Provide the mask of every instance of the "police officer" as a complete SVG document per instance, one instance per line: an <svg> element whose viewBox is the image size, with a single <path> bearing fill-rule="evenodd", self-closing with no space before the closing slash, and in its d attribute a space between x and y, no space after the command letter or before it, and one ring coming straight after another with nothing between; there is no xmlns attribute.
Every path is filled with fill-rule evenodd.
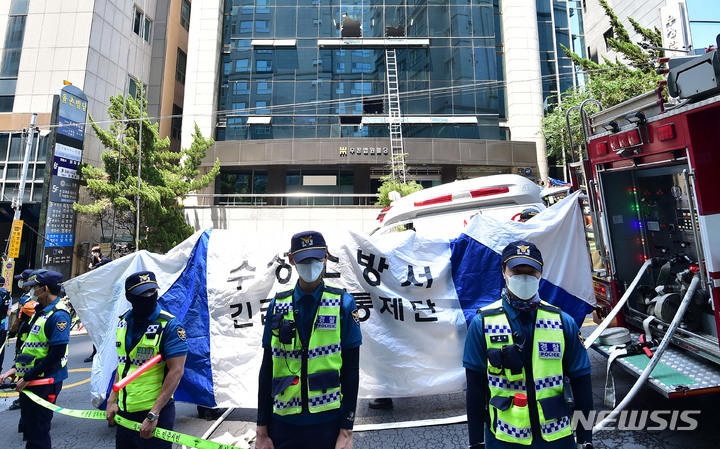
<svg viewBox="0 0 720 449"><path fill-rule="evenodd" d="M118 392L111 391L107 402L106 417L110 425L114 425L116 415L142 424L139 432L118 425L116 432L116 447L125 449L132 448L172 448L172 443L151 436L156 427L173 430L175 418L175 406L173 395L183 375L188 349L185 330L179 320L158 306L158 286L155 274L149 271L142 271L130 275L125 282L125 296L133 307L120 317L116 335L118 366L115 382L129 375L145 362L158 355L162 355L162 361L156 364Z"/></svg>
<svg viewBox="0 0 720 449"><path fill-rule="evenodd" d="M5 348L7 339L9 316L10 318L11 313L10 309L12 305L12 298L9 292L4 287L5 279L0 276L0 351L0 372L2 372L2 365L4 360Z"/></svg>
<svg viewBox="0 0 720 449"><path fill-rule="evenodd" d="M576 449L571 422L572 407L586 413L593 408L590 376L591 366L576 323L569 315L539 298L538 291L543 265L542 254L532 242L516 241L506 246L501 255L503 275L506 285L498 301L480 309L469 326L463 359L467 380L467 411L470 448L541 448ZM591 428L585 428L577 426L578 446L591 449Z"/></svg>
<svg viewBox="0 0 720 449"><path fill-rule="evenodd" d="M62 388L63 379L68 378L67 363L70 328L70 316L61 303L59 295L63 278L62 274L54 271L40 271L32 275L24 285L31 288L31 298L39 303L37 311L29 324L30 330L19 354L16 359L15 367L0 376L0 384L10 377L19 376L16 389L19 393L25 389L54 404ZM21 418L24 428L24 437L27 441L26 448L51 448L51 442L49 434L53 412L35 403L25 394L20 394ZM27 383L34 380L52 378L54 383L28 387Z"/></svg>
<svg viewBox="0 0 720 449"><path fill-rule="evenodd" d="M326 269L327 247L323 236L319 232L307 231L292 236L289 259L300 277L294 289L277 294L269 307L263 337L264 354L259 377L258 410L256 449L333 449L352 448L352 431L355 414L359 379L359 348L362 342L357 308L353 297L342 290L325 284L323 277Z"/></svg>
<svg viewBox="0 0 720 449"><path fill-rule="evenodd" d="M17 281L18 287L24 290L19 300L19 305L17 313L17 318L12 325L8 334L17 336L15 347L15 359L21 352L22 344L25 340L30 329L29 323L35 313L35 307L38 303L30 300L31 292L31 287L24 285L35 272L33 269L26 269L19 275L15 275L13 279ZM19 397L13 401L8 410L16 410L20 409L20 401ZM18 433L23 433L23 426L21 418L18 427Z"/></svg>
<svg viewBox="0 0 720 449"><path fill-rule="evenodd" d="M539 213L536 209L532 208L526 208L520 213L519 220L521 222L525 222L537 215Z"/></svg>

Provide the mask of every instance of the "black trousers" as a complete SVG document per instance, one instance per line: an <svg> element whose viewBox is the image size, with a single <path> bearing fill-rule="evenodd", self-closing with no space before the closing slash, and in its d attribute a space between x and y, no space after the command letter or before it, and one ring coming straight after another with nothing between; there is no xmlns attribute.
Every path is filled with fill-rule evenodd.
<svg viewBox="0 0 720 449"><path fill-rule="evenodd" d="M157 438L145 439L141 439L140 432L117 425L116 436L116 449L172 449L172 442L163 440ZM161 411L156 427L168 430L173 430L175 418L175 403L171 398ZM150 410L128 413L121 410L118 414L122 417L142 424Z"/></svg>
<svg viewBox="0 0 720 449"><path fill-rule="evenodd" d="M53 412L35 403L26 395L21 393L20 396L21 420L24 430L24 436L26 439L26 449L51 449L50 431ZM54 404L62 388L62 381L54 384L29 387L25 389Z"/></svg>
<svg viewBox="0 0 720 449"><path fill-rule="evenodd" d="M334 449L340 429L339 419L324 423L309 425L294 425L278 421L273 418L268 427L268 432L275 449Z"/></svg>
<svg viewBox="0 0 720 449"><path fill-rule="evenodd" d="M2 346L0 349L0 373L3 372L2 366L4 361L5 350L6 344L7 331L3 329L0 329L0 344L2 344Z"/></svg>

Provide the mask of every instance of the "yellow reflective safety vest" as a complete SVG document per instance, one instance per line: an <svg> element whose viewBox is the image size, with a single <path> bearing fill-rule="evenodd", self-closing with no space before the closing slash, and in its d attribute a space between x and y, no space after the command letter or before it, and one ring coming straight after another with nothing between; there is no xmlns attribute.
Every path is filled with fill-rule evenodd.
<svg viewBox="0 0 720 449"><path fill-rule="evenodd" d="M117 371L121 380L133 372L150 359L160 353L160 346L166 325L174 316L161 310L156 320L150 323L137 345L129 350L126 346L126 336L128 325L126 319L130 311L121 315L116 334L116 342L118 357L118 366ZM120 409L129 413L151 409L160 393L166 373L166 363L163 359L120 390L118 404Z"/></svg>
<svg viewBox="0 0 720 449"><path fill-rule="evenodd" d="M45 325L52 315L56 312L60 310L67 312L67 310L62 303L59 302L47 312L44 311L36 312L32 320L29 324L29 330L22 346L21 352L16 359L16 373L18 377L22 377L36 365L36 362L46 357L49 351L49 341L45 331ZM60 362L60 368L67 366L69 344L66 344L65 353ZM46 377L44 372L37 377L42 378ZM68 319L67 326L71 325Z"/></svg>
<svg viewBox="0 0 720 449"><path fill-rule="evenodd" d="M501 300L480 309L483 319L484 334L487 347L487 372L490 395L488 407L492 433L500 441L525 445L532 445L532 434L529 404L514 400L516 393L527 395L529 388L534 390L542 438L548 442L557 440L572 434L570 411L565 404L563 393L564 382L562 361L565 344L560 309L542 301L538 307L532 343L532 372L528 373L525 365L511 369L506 366L513 344L512 330Z"/></svg>
<svg viewBox="0 0 720 449"><path fill-rule="evenodd" d="M311 414L340 408L342 398L340 380L340 370L342 366L340 312L343 290L325 285L318 307L310 337L307 347L303 347L295 321L292 290L276 294L271 326L272 330L271 345L273 365L272 393L274 414L282 415L300 414L305 401ZM281 342L280 332L284 332L285 343Z"/></svg>

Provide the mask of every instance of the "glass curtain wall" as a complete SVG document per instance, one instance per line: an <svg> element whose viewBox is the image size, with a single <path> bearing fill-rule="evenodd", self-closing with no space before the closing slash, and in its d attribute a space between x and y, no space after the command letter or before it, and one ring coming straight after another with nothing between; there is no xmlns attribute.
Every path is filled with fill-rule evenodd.
<svg viewBox="0 0 720 449"><path fill-rule="evenodd" d="M585 50L583 25L581 13L582 5L580 1L550 0L536 0L541 70L544 106L546 110L553 107L558 101L558 94L563 93L578 85L579 81L576 76L571 59L566 55L562 47L569 49L584 57Z"/></svg>
<svg viewBox="0 0 720 449"><path fill-rule="evenodd" d="M2 202L10 202L17 197L23 170L24 156L26 145L26 139L20 134L2 133L0 137L0 193ZM40 139L38 145L38 134L35 133L28 164L27 179L23 196L23 201L28 203L41 202L43 193L46 155L48 150L48 145L51 139Z"/></svg>
<svg viewBox="0 0 720 449"><path fill-rule="evenodd" d="M402 116L447 117L470 116L478 118L478 125L426 124L404 126L405 137L499 138L498 117L505 115L503 72L498 66L502 59L497 50L499 0L226 0L223 30L223 52L220 70L221 76L220 114L227 125L218 132L218 140L345 137L389 137L388 126L361 126L362 117L387 115L385 50L377 39L429 39L429 44L395 45ZM354 45L344 45L340 38L357 40ZM249 120L253 116L271 117L270 121ZM318 39L333 41L320 47ZM267 43L290 39L290 44Z"/></svg>

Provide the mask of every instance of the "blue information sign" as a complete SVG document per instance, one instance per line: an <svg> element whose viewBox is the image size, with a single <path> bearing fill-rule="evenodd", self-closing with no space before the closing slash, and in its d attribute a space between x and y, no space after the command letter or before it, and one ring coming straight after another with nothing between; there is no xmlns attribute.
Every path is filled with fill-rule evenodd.
<svg viewBox="0 0 720 449"><path fill-rule="evenodd" d="M56 141L48 160L53 164L50 171L49 196L45 211L43 254L42 266L61 272L67 279L70 275L75 239L75 227L76 217L72 204L78 200L79 192L79 177L78 168L81 163L88 103L86 95L78 88L68 84L62 88L57 99L57 132Z"/></svg>

